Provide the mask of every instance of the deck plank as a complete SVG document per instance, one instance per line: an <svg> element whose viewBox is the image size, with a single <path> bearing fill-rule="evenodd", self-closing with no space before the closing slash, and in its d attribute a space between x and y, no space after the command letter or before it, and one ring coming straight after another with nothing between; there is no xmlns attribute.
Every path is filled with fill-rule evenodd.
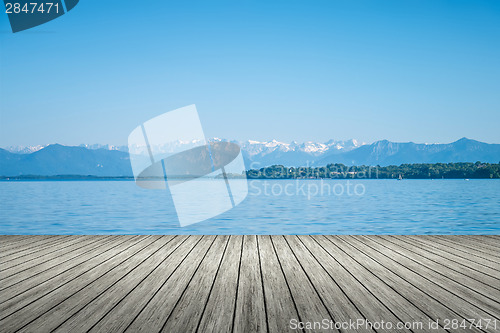
<svg viewBox="0 0 500 333"><path fill-rule="evenodd" d="M243 236L239 235L235 236L233 234L230 238L226 252L222 260L221 265L216 277L198 327L197 331L202 332L232 332L233 322L233 316L235 309L236 299L236 295L238 287L238 278L243 242Z"/></svg>
<svg viewBox="0 0 500 333"><path fill-rule="evenodd" d="M390 263L385 258L381 261L374 259L371 255L373 249L365 249L359 246L359 243L355 240L348 241L347 237L337 237L328 237L331 242L337 241L339 248L364 266L368 270L379 277L386 283L435 321L437 320L441 323L446 319L464 319L448 306L453 303L441 302L432 296L435 289L430 292L422 288L417 288L416 283L420 279L411 272L406 272L406 275L397 274L393 272L395 263ZM406 310L402 308L395 307L391 309L394 313L399 313ZM481 330L472 328L470 332L480 332ZM353 241L356 246L352 245ZM459 332L464 330L458 330Z"/></svg>
<svg viewBox="0 0 500 333"><path fill-rule="evenodd" d="M15 315L0 320L0 325L6 328L10 328L14 331L26 326L37 319L42 322L48 318L46 313L68 298L74 295L85 288L98 279L115 269L123 266L125 262L139 253L156 240L154 237L148 237L136 244L126 252L122 252L117 256L97 269L90 270L81 275L70 283L64 285L57 290L57 292L49 293L15 312Z"/></svg>
<svg viewBox="0 0 500 333"><path fill-rule="evenodd" d="M1 285L0 290L6 289L16 284L35 277L40 274L47 271L52 270L56 267L63 265L76 258L82 255L85 255L88 250L96 246L100 246L104 245L112 240L112 236L108 236L104 237L95 237L89 238L81 242L81 244L75 245L75 247L65 255L54 257L42 263L42 264L27 268L22 270L11 272L5 276L1 275L0 281Z"/></svg>
<svg viewBox="0 0 500 333"><path fill-rule="evenodd" d="M448 247L452 251L457 251L478 257L486 260L491 262L500 263L500 254L496 251L486 250L478 247L471 241L467 242L465 239L461 238L462 239L453 238L450 236L427 236L434 241Z"/></svg>
<svg viewBox="0 0 500 333"><path fill-rule="evenodd" d="M21 244L17 243L5 248L0 249L1 250L0 259L0 263L23 255L30 254L35 250L40 250L46 247L70 238L72 236L65 235L61 236L41 236L41 238L31 238L22 242L26 244Z"/></svg>
<svg viewBox="0 0 500 333"><path fill-rule="evenodd" d="M199 266L191 280L162 328L162 332L192 332L196 330L200 321L202 315L217 274L219 270L222 259L226 252L229 239L228 235L218 236Z"/></svg>
<svg viewBox="0 0 500 333"><path fill-rule="evenodd" d="M105 246L95 248L84 256L72 261L70 265L65 265L38 275L35 279L31 279L0 292L1 301L0 306L1 319L19 310L29 304L51 293L57 292L64 293L69 293L68 289L59 289L64 286L71 286L70 282L77 286L83 282L89 280L88 276L94 271L101 270L106 271L105 263L109 269L117 265L121 257L128 253L132 255L132 250L142 242L147 241L148 238L137 236L121 236L115 238L115 242L109 243ZM80 280L75 280L80 277Z"/></svg>
<svg viewBox="0 0 500 333"><path fill-rule="evenodd" d="M411 236L404 239L418 243L419 243L425 246L427 251L430 251L436 253L460 263L460 267L468 267L492 276L494 277L498 275L499 263L474 254L474 253L466 248L461 248L454 244L445 243L443 236L442 238L433 239L425 237L417 237Z"/></svg>
<svg viewBox="0 0 500 333"><path fill-rule="evenodd" d="M440 321L435 333L444 331L444 319L497 319L496 327L448 328L449 332L496 332L500 330L500 256L497 235L479 236L284 236L188 236L124 236L44 236L0 235L0 326L2 332L173 332L232 332L335 331L324 326L292 328L292 319L307 324L335 323L363 320L369 323L356 329L347 328L340 331L373 331L367 324L384 322L393 324ZM428 332L428 326L407 328L394 328L390 331Z"/></svg>
<svg viewBox="0 0 500 333"><path fill-rule="evenodd" d="M177 248L186 240L187 236L174 236L167 239L166 243L149 257L138 265L135 269L112 285L111 287L100 294L83 308L72 316L58 327L54 332L85 332L89 330L127 295L134 290L145 279L149 276L164 263Z"/></svg>
<svg viewBox="0 0 500 333"><path fill-rule="evenodd" d="M494 313L500 308L500 304L496 296L500 296L500 290L476 280L471 279L464 275L454 270L444 267L440 261L433 261L412 252L406 247L402 247L394 243L386 242L380 242L379 237L372 237L369 241L363 236L363 242L379 252L385 255L419 275L438 285L453 291L454 294L472 304L484 310L488 310ZM388 239L387 237L382 239Z"/></svg>
<svg viewBox="0 0 500 333"><path fill-rule="evenodd" d="M500 291L500 272L484 266L479 265L475 265L469 260L464 259L460 257L455 257L446 252L418 243L407 237L383 237L385 245L391 246L392 243L402 246L407 250L414 253L418 256L432 260L437 263L442 264L444 269L450 269L482 283L493 293Z"/></svg>
<svg viewBox="0 0 500 333"><path fill-rule="evenodd" d="M30 243L23 245L18 246L2 253L11 253L2 256L0 260L1 264L5 264L18 258L23 258L31 255L37 252L43 251L47 249L51 249L56 248L62 244L69 241L74 241L75 238L80 237L86 237L84 236L69 236L67 235L63 236L47 237L40 242L36 237L32 238L31 239Z"/></svg>
<svg viewBox="0 0 500 333"><path fill-rule="evenodd" d="M276 236L271 238L273 244L290 290L299 315L302 322L317 322L321 323L323 320L334 321L317 292L298 262L288 244L285 240L283 236ZM314 329L308 329L304 331L317 332L326 331L328 330ZM336 329L327 331L331 331L340 331Z"/></svg>
<svg viewBox="0 0 500 333"><path fill-rule="evenodd" d="M90 302L125 276L133 271L142 263L148 259L171 239L160 236L141 251L99 277L76 292L58 303L43 314L35 319L30 321L29 324L20 329L19 332L50 332L54 330L72 316L83 308Z"/></svg>
<svg viewBox="0 0 500 333"><path fill-rule="evenodd" d="M284 275L279 266L278 258L271 242L271 236L258 236L257 240L262 273L264 296L267 316L268 332L276 332L295 331L290 329L289 323L292 318L299 318L295 305Z"/></svg>
<svg viewBox="0 0 500 333"><path fill-rule="evenodd" d="M10 270L21 271L26 268L32 267L51 259L59 254L67 253L71 251L71 246L75 245L81 245L81 242L86 240L85 236L77 236L70 238L66 241L52 245L52 246L37 250L25 255L17 257L7 260L3 260L0 264L0 271L2 275L7 275Z"/></svg>
<svg viewBox="0 0 500 333"><path fill-rule="evenodd" d="M361 320L365 319L350 299L349 299L341 288L315 259L303 243L295 236L284 236L286 241L299 263L302 269L308 277L319 296L325 305L331 317L337 322L349 322L349 320ZM374 332L373 329L367 329L363 327L356 330L359 332Z"/></svg>
<svg viewBox="0 0 500 333"><path fill-rule="evenodd" d="M124 295L120 294L122 298L117 304L95 323L91 323L94 325L89 332L123 332L134 320L151 299L165 283L168 280L172 273L176 271L181 263L201 239L200 237L190 236L185 240L180 244L175 243L171 244L171 254L166 254L165 259L155 270L142 281L128 294Z"/></svg>
<svg viewBox="0 0 500 333"><path fill-rule="evenodd" d="M488 243L488 239L481 239L473 237L467 235L463 236L454 235L450 235L445 237L440 237L447 239L456 243L458 242L461 246L466 246L470 248L496 256L498 258L500 258L499 246L496 242L494 245Z"/></svg>
<svg viewBox="0 0 500 333"><path fill-rule="evenodd" d="M477 244L478 243L486 244L493 247L497 252L500 252L500 240L488 237L483 236L469 235L464 235L460 237L463 237L471 240Z"/></svg>
<svg viewBox="0 0 500 333"><path fill-rule="evenodd" d="M7 248L16 243L22 240L25 240L29 238L36 239L43 235L0 235L0 249Z"/></svg>
<svg viewBox="0 0 500 333"><path fill-rule="evenodd" d="M374 241L367 239L360 241L353 237L349 237L344 240L349 244L354 245L360 250L389 269L396 274L403 276L409 276L412 284L426 294L445 304L453 304L453 310L461 319L474 318L496 318L498 309L491 309L488 303L482 304L485 308L478 307L477 303L483 303L480 299L470 303L468 299L461 298L462 293L454 289L456 285L449 281L444 280L444 278L436 275L422 274L422 272L427 271L424 266L415 264L401 255L394 251L384 253L384 249L376 245ZM456 316L450 318L456 318Z"/></svg>
<svg viewBox="0 0 500 333"><path fill-rule="evenodd" d="M234 316L234 321L233 332L267 332L267 322L266 311L264 301L264 292L261 277L260 260L258 254L257 236L253 235L245 235L243 241L242 255L240 263L239 278L235 311Z"/></svg>
<svg viewBox="0 0 500 333"><path fill-rule="evenodd" d="M134 320L126 329L127 332L160 332L168 317L178 301L181 297L186 287L201 263L202 259L205 257L215 240L215 236L203 236L194 248L185 258L179 266L149 301L148 303L134 319ZM191 236L198 238L200 236Z"/></svg>
<svg viewBox="0 0 500 333"><path fill-rule="evenodd" d="M360 261L357 261L342 250L335 244L339 243L334 239L330 240L322 236L312 236L310 237L300 237L305 242L307 242L307 246L326 269L332 275L369 322L391 322L395 328L398 322L408 322L417 321L427 322L432 319L416 306L385 282L390 279L375 273L361 264L364 258L355 258ZM414 331L425 332L426 330L415 329ZM392 312L391 309L402 309L399 311ZM408 330L401 329L400 331L408 332ZM436 329L436 332L445 331Z"/></svg>

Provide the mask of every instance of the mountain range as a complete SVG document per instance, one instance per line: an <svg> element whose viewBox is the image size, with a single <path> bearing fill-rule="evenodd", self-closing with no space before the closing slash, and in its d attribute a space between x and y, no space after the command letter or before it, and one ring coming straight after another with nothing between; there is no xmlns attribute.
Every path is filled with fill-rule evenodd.
<svg viewBox="0 0 500 333"><path fill-rule="evenodd" d="M242 142L232 141L240 145L247 169L258 168L278 164L289 166L302 166L309 165L320 166L332 163L342 163L348 165L398 165L406 163L419 163L480 162L500 163L500 144L489 144L465 138L448 144L433 144L399 143L383 140L369 144L361 143L355 140L337 141L333 140L323 143L308 142L302 143L295 142L285 143L274 140L263 142L250 140ZM96 145L66 146L54 144L46 146L16 147L0 148L0 176L9 177L24 175L50 176L59 175L88 175L106 177L132 176L128 152L128 148L124 146ZM197 142L175 142L168 145L152 147L152 150L157 152L174 153L197 145ZM215 138L209 141L228 141Z"/></svg>
<svg viewBox="0 0 500 333"><path fill-rule="evenodd" d="M82 147L66 146L56 144L52 144L32 153L25 154L13 153L0 148L0 176L5 176L10 177L24 175L51 176L60 175L88 175L104 177L132 176L132 172L128 153L120 151L114 150L97 149L93 150Z"/></svg>

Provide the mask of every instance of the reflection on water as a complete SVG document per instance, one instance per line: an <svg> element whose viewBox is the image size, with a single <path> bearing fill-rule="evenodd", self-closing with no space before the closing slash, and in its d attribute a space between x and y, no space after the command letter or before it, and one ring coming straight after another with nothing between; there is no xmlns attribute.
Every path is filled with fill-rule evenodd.
<svg viewBox="0 0 500 333"><path fill-rule="evenodd" d="M51 181L29 182L0 182L0 234L7 234L500 234L500 180L351 180L349 184L344 180L265 180L252 180L249 185L249 195L239 206L214 218L183 228L179 226L171 198L167 191L142 189L130 181Z"/></svg>

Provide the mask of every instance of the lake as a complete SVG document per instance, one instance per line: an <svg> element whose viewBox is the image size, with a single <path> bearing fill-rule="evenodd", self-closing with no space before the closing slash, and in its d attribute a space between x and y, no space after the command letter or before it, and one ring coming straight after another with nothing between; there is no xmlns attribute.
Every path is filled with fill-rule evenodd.
<svg viewBox="0 0 500 333"><path fill-rule="evenodd" d="M500 180L474 180L469 180L249 180L249 194L244 201L233 209L211 219L180 228L171 197L167 191L141 189L132 181L8 181L0 182L0 234L7 234L500 234Z"/></svg>

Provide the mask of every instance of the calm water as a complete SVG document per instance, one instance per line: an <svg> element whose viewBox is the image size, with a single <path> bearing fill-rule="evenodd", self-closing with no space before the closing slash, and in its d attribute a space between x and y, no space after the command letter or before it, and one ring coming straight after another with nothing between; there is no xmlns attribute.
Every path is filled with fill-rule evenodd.
<svg viewBox="0 0 500 333"><path fill-rule="evenodd" d="M74 181L0 182L0 234L7 234L500 234L500 180L357 180L353 181L337 180L284 180L258 181L249 181L249 195L239 206L223 214L206 221L183 228L179 227L176 214L169 195L166 191L140 189L131 181Z"/></svg>

